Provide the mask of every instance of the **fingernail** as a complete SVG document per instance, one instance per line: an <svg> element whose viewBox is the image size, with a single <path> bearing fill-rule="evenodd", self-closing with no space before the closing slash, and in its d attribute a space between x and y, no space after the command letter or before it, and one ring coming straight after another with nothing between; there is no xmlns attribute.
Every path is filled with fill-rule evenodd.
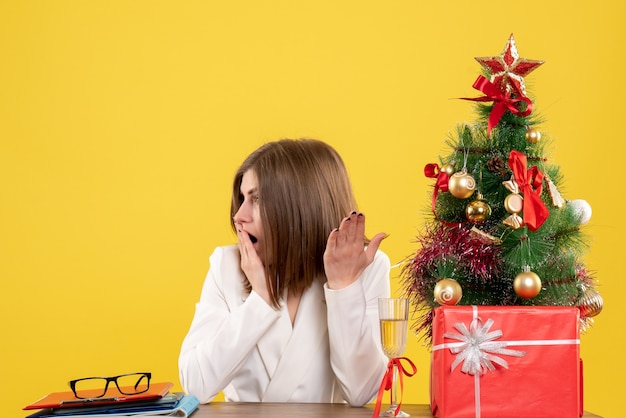
<svg viewBox="0 0 626 418"><path fill-rule="evenodd" d="M363 213L359 213L358 216L359 217L363 217L364 216Z"/></svg>
<svg viewBox="0 0 626 418"><path fill-rule="evenodd" d="M350 217L346 217L345 219L346 221L350 221Z"/></svg>
<svg viewBox="0 0 626 418"><path fill-rule="evenodd" d="M358 212L354 211L350 214L352 215L356 215L357 213Z"/></svg>

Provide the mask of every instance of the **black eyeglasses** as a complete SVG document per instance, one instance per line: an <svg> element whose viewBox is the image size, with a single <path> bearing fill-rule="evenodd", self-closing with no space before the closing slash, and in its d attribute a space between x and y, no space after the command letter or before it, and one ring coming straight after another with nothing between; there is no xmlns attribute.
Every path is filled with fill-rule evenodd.
<svg viewBox="0 0 626 418"><path fill-rule="evenodd" d="M149 390L151 375L150 371L149 372L133 373L120 375L112 377L91 377L78 379L69 381L69 385L73 392L76 398L80 399L99 398L103 397L107 391L110 382L114 382L119 392L125 395L132 395L144 393Z"/></svg>

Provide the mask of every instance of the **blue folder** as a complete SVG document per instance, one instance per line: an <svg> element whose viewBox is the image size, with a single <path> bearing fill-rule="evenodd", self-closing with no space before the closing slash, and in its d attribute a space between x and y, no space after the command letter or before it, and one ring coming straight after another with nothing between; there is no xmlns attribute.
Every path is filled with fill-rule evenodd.
<svg viewBox="0 0 626 418"><path fill-rule="evenodd" d="M199 407L199 401L194 395L172 394L155 401L148 401L128 403L123 405L106 405L91 407L63 408L45 409L33 414L27 416L26 418L85 418L108 417L140 417L147 414L186 418Z"/></svg>

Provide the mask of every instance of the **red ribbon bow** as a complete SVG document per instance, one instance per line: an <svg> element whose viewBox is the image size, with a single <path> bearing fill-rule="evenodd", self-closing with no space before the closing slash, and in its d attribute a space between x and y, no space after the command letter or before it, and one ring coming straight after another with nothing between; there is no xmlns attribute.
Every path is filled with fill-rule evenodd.
<svg viewBox="0 0 626 418"><path fill-rule="evenodd" d="M435 207L438 191L447 192L448 188L449 175L445 172L440 170L439 164L434 163L430 163L425 166L424 171L425 176L429 178L437 178L436 182L434 186L434 191L432 201L432 210L435 214Z"/></svg>
<svg viewBox="0 0 626 418"><path fill-rule="evenodd" d="M518 116L524 117L530 115L532 111L532 101L528 98L519 90L517 93L519 97L513 98L510 92L506 91L504 92L482 75L480 75L474 83L472 87L482 92L487 96L475 98L461 98L467 100L483 102L488 101L493 101L494 105L490 113L488 121L488 135L490 136L492 130L498 123L506 110ZM525 102L527 105L524 111L519 110L517 106L518 102Z"/></svg>
<svg viewBox="0 0 626 418"><path fill-rule="evenodd" d="M405 357L399 357L390 359L387 366L387 370L383 378L378 392L376 404L374 411L373 417L378 418L380 412L382 399L384 391L391 391L393 383L394 365L398 370L398 376L400 387L400 394L398 404L394 412L395 417L401 409L403 388L403 375L409 377L413 376L417 372L417 368L411 360ZM412 367L412 373L409 373L402 365L402 360L405 360ZM394 402L392 398L390 402Z"/></svg>
<svg viewBox="0 0 626 418"><path fill-rule="evenodd" d="M430 163L425 166L424 171L425 176L429 178L437 178L436 182L434 186L433 196L431 205L432 211L436 219L438 219L436 211L436 206L437 196L440 189L443 192L447 192L449 188L448 184L450 176L445 172L441 170L437 163ZM442 222L446 225L452 227L456 227L462 224L458 223L452 223L439 219Z"/></svg>
<svg viewBox="0 0 626 418"><path fill-rule="evenodd" d="M538 230L547 218L549 214L549 210L541 199L542 185L544 174L535 166L527 170L527 157L522 153L516 150L512 150L509 155L508 164L512 171L515 179L523 196L523 218L524 222L532 232Z"/></svg>

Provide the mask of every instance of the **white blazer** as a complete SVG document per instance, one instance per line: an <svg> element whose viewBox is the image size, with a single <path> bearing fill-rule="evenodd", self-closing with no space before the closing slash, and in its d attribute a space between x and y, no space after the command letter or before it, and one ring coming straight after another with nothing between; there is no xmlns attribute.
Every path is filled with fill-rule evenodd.
<svg viewBox="0 0 626 418"><path fill-rule="evenodd" d="M210 267L189 331L182 344L179 360L180 381L186 392L194 395L203 403L209 402L222 390L227 401L246 402L314 402L323 403L347 401L351 405L360 406L369 402L375 397L386 369L387 359L381 350L377 299L390 295L389 258L379 250L373 262L353 284L341 290L331 290L324 283L316 282L303 293L293 327L285 303L276 311L255 292L245 293L237 246L217 247L210 258Z"/></svg>

